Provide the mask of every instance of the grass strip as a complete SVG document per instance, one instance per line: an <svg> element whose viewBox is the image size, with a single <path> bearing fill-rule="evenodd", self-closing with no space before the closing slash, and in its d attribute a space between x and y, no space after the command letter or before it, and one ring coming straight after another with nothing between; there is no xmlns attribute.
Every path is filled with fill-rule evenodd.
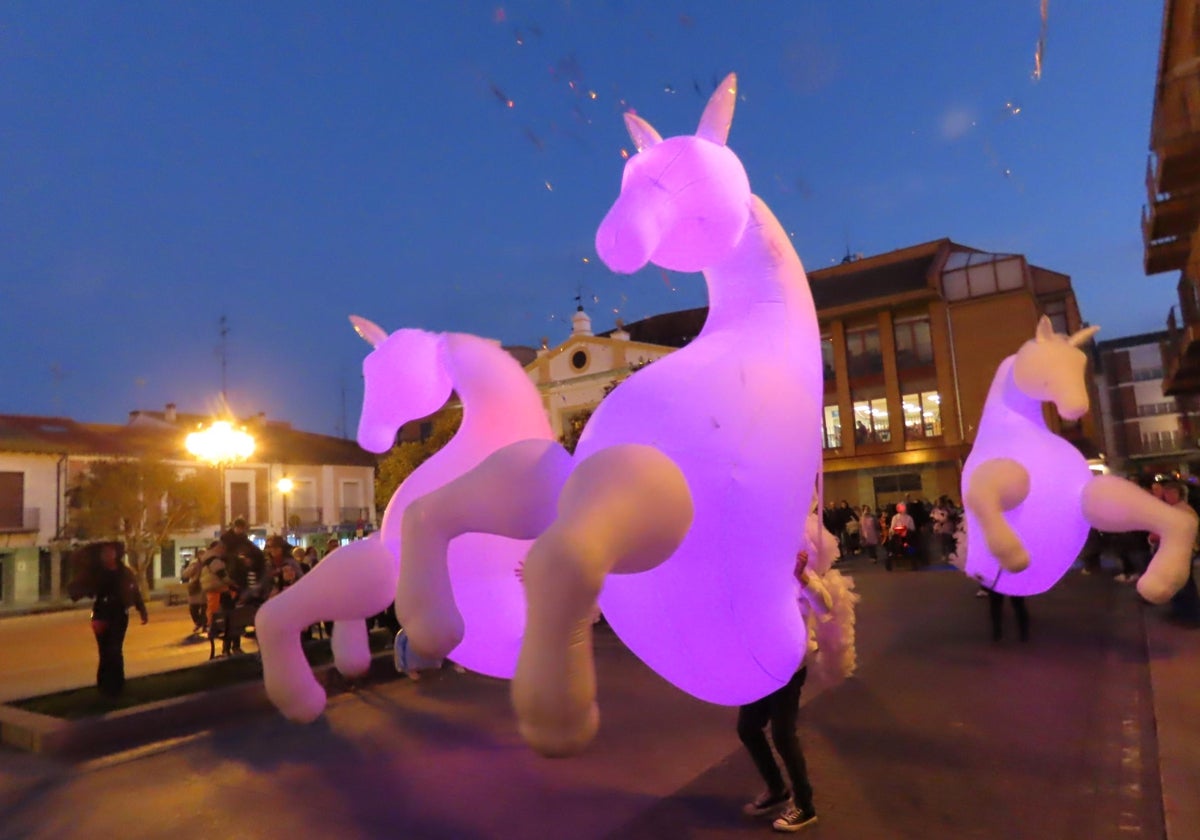
<svg viewBox="0 0 1200 840"><path fill-rule="evenodd" d="M95 686L68 690L10 702L10 706L66 720L75 720L102 715L119 710L262 679L262 667L259 655L249 654L211 660L185 668L131 678L126 681L123 692L118 697L109 697L100 693ZM304 650L310 666L315 668L332 662L332 653L328 639L304 643ZM392 637L385 631L374 631L368 636L372 652L376 653L390 648Z"/></svg>

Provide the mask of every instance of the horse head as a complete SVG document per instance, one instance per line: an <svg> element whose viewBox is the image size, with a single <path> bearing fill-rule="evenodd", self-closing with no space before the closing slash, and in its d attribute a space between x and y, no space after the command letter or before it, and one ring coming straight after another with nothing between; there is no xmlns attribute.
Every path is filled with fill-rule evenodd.
<svg viewBox="0 0 1200 840"><path fill-rule="evenodd" d="M441 335L416 329L401 329L390 334L370 321L351 315L351 321L357 333L374 348L363 361L364 398L357 436L358 443L366 450L377 453L385 452L394 444L397 431L406 422L430 415L442 406L450 395L453 385L443 357L444 341Z"/></svg>
<svg viewBox="0 0 1200 840"><path fill-rule="evenodd" d="M662 139L651 125L632 112L625 114L625 122L637 151L625 164L620 195L600 225L596 237L597 254L613 271L632 274L651 261L667 269L693 273L716 263L738 244L750 216L751 194L748 178L740 160L726 145L736 99L736 75L730 74L710 97L695 134Z"/></svg>
<svg viewBox="0 0 1200 840"><path fill-rule="evenodd" d="M1089 410L1089 397L1086 385L1086 371L1087 357L1080 347L1098 331L1099 327L1087 327L1069 336L1056 333L1047 316L1041 316L1034 338L1024 343L1016 355L1013 366L1013 381L1020 391L1034 399L1053 402L1060 416L1066 420L1077 420Z"/></svg>

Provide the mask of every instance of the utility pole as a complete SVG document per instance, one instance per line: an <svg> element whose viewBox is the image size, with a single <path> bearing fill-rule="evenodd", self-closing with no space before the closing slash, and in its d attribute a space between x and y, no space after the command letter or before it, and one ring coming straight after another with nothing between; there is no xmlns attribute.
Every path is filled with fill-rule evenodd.
<svg viewBox="0 0 1200 840"><path fill-rule="evenodd" d="M228 411L227 392L227 337L228 333L227 318L223 313L219 320L219 338L220 340L219 349L221 380L221 395L222 409Z"/></svg>

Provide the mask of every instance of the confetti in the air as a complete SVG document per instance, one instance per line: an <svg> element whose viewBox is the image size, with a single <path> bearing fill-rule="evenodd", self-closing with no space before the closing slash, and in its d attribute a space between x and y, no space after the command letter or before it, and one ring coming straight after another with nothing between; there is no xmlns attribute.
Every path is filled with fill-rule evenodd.
<svg viewBox="0 0 1200 840"><path fill-rule="evenodd" d="M1039 81L1042 77L1047 32L1048 18L1048 8L1049 0L1041 0L1040 5L1040 16L1041 20L1040 29L1040 33L1034 57L1035 63L1034 70L1032 75L1033 81Z"/></svg>

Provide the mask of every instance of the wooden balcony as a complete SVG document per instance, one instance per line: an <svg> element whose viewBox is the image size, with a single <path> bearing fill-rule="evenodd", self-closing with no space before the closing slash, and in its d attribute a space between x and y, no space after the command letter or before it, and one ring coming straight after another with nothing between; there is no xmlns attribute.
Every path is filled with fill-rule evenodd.
<svg viewBox="0 0 1200 840"><path fill-rule="evenodd" d="M1177 319L1174 307L1167 319L1168 338L1162 345L1164 375L1163 382L1164 395L1178 397L1200 393L1200 292L1194 279L1185 275L1180 280L1179 289L1181 319Z"/></svg>
<svg viewBox="0 0 1200 840"><path fill-rule="evenodd" d="M1188 263L1190 251L1190 236L1184 236L1155 240L1151 239L1148 232L1149 221L1143 216L1143 229L1145 245L1144 260L1144 271L1148 276L1174 270L1183 270Z"/></svg>

